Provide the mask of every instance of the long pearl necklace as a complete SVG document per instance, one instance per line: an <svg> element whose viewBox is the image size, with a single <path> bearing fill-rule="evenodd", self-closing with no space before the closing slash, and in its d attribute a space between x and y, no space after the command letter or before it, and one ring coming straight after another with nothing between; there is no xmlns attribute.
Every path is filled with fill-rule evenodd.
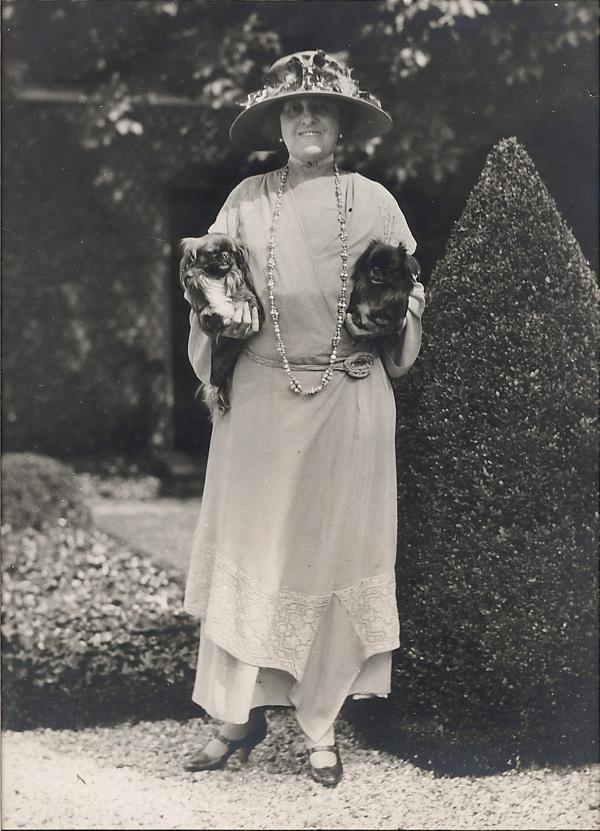
<svg viewBox="0 0 600 831"><path fill-rule="evenodd" d="M280 315L276 305L274 293L275 251L275 241L283 194L289 172L288 164L280 173L280 183L275 204L268 248L269 252L267 264L267 285L270 304L270 311L277 343L277 350L281 358L285 372L288 376L290 389L298 395L308 396L317 394L327 386L334 371L333 366L337 359L337 351L339 344L347 307L346 298L348 273L347 264L348 258L346 226L342 203L339 169L334 162L335 191L340 229L341 251L341 288L339 300L337 304L337 316L335 332L332 341L332 349L328 365L324 371L319 385L304 389L293 374L286 353L286 349L281 334L279 319Z"/></svg>

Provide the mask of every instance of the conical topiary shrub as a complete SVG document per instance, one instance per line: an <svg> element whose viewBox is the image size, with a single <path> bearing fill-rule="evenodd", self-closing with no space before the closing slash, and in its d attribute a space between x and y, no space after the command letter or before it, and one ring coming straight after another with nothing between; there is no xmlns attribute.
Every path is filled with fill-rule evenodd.
<svg viewBox="0 0 600 831"><path fill-rule="evenodd" d="M596 350L599 330L596 283L577 243L559 215L528 154L513 138L494 147L430 282L423 354L415 371L398 384L399 528L398 592L403 634L395 671L397 712L417 711L442 727L452 723L543 735L560 754L594 744L596 659L595 580L596 477Z"/></svg>

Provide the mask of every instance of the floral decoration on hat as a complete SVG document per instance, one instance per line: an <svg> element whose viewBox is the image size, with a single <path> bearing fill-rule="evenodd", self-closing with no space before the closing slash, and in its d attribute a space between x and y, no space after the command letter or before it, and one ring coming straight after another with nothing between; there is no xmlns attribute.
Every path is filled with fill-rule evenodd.
<svg viewBox="0 0 600 831"><path fill-rule="evenodd" d="M283 64L280 60L268 72L266 85L260 90L249 94L245 105L246 109L261 101L288 93L304 91L308 93L315 92L331 93L370 101L376 106L381 107L381 102L374 95L360 90L358 84L352 77L352 70L329 56L322 50L290 56Z"/></svg>

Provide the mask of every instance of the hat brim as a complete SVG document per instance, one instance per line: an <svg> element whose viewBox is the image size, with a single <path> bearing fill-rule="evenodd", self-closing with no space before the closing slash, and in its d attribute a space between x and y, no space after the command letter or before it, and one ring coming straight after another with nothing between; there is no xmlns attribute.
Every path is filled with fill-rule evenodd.
<svg viewBox="0 0 600 831"><path fill-rule="evenodd" d="M230 127L229 136L235 144L247 150L276 150L279 144L263 132L266 117L272 110L288 100L299 97L310 96L325 98L338 102L346 114L344 121L344 140L361 143L386 133L391 129L393 123L389 114L374 104L368 101L341 94L316 91L298 90L268 98L253 105L239 114Z"/></svg>

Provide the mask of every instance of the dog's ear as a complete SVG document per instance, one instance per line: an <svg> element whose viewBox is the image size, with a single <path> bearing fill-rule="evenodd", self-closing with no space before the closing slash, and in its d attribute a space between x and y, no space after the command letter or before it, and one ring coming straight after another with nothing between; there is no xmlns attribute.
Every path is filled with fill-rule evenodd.
<svg viewBox="0 0 600 831"><path fill-rule="evenodd" d="M247 278L249 272L248 263L248 254L246 248L239 243L235 242L233 246L233 254L235 262L242 274L244 278Z"/></svg>
<svg viewBox="0 0 600 831"><path fill-rule="evenodd" d="M179 272L180 282L183 288L186 288L184 284L183 279L185 273L195 261L198 244L201 238L185 238L180 241L179 247L180 255L180 265Z"/></svg>
<svg viewBox="0 0 600 831"><path fill-rule="evenodd" d="M251 290L253 294L256 294L256 290L249 266L249 258L247 250L244 246L236 242L233 250L235 262L240 271L243 280L246 286Z"/></svg>
<svg viewBox="0 0 600 831"><path fill-rule="evenodd" d="M368 277L371 256L374 250L377 246L382 244L380 240L376 239L372 239L369 243L367 247L358 258L355 264L352 277L356 282Z"/></svg>
<svg viewBox="0 0 600 831"><path fill-rule="evenodd" d="M182 266L185 262L185 266L188 267L195 261L199 243L202 238L184 238L180 240L179 249Z"/></svg>
<svg viewBox="0 0 600 831"><path fill-rule="evenodd" d="M421 273L421 269L420 265L414 256L406 253L406 261L408 269L412 277L415 283L419 278Z"/></svg>

